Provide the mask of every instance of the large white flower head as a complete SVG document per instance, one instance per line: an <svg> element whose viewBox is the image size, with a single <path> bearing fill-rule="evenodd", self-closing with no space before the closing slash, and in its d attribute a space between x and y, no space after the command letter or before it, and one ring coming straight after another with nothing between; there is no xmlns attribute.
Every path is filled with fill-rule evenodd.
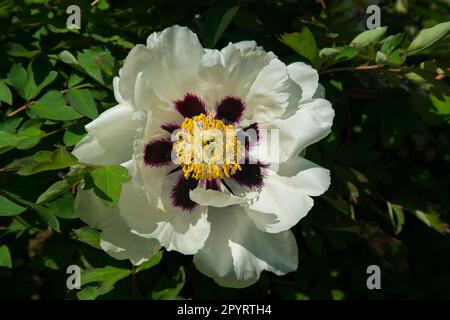
<svg viewBox="0 0 450 320"><path fill-rule="evenodd" d="M72 151L80 161L98 165L121 165L127 168L132 179L123 185L120 201L116 207L110 209L90 190L77 190L76 211L86 223L102 230L101 247L116 259L129 259L136 265L146 261L161 247L193 256L197 269L221 285L229 287L246 287L256 282L264 269L282 275L297 269L298 251L295 239L290 230L313 206L312 196L317 196L326 191L330 183L329 171L299 156L307 146L325 137L330 131L334 113L319 84L317 70L298 62L287 66L271 52L266 52L253 41L231 43L220 51L204 49L195 34L185 27L174 26L150 35L146 45L137 45L128 55L118 77L114 81L114 90L118 105L104 112L86 127L88 134ZM231 157L219 157L222 147L231 152ZM206 150L209 157L198 156Z"/></svg>

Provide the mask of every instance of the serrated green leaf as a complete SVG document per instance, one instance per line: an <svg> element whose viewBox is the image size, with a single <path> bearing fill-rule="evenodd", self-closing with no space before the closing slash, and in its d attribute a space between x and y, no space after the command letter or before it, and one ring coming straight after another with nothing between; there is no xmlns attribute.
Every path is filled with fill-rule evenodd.
<svg viewBox="0 0 450 320"><path fill-rule="evenodd" d="M100 231L96 229L88 227L83 227L75 230L73 230L76 235L78 239L78 240L91 246L98 249L101 249L100 244Z"/></svg>
<svg viewBox="0 0 450 320"><path fill-rule="evenodd" d="M387 26L364 31L354 38L350 44L353 47L364 47L370 44L371 43L377 43L383 36L386 32L387 30Z"/></svg>
<svg viewBox="0 0 450 320"><path fill-rule="evenodd" d="M296 52L310 61L313 65L317 65L318 61L318 55L316 42L313 35L307 27L304 27L300 33L297 32L283 35L280 40Z"/></svg>
<svg viewBox="0 0 450 320"><path fill-rule="evenodd" d="M12 94L8 86L2 82L0 82L0 101L4 102L10 105L12 105Z"/></svg>
<svg viewBox="0 0 450 320"><path fill-rule="evenodd" d="M79 113L91 119L95 119L98 115L97 109L95 104L94 99L91 93L88 89L70 89L67 94L67 97L69 101L71 106Z"/></svg>
<svg viewBox="0 0 450 320"><path fill-rule="evenodd" d="M53 120L57 120L64 121L77 119L82 117L82 115L75 111L72 107L66 106L64 100L63 96L60 92L56 91L50 91L42 97L31 107L26 110L29 116L33 118L41 118Z"/></svg>
<svg viewBox="0 0 450 320"><path fill-rule="evenodd" d="M8 248L6 245L2 245L1 247L0 245L0 267L3 267L12 268L12 261L9 249Z"/></svg>
<svg viewBox="0 0 450 320"><path fill-rule="evenodd" d="M439 41L443 39L449 34L450 30L450 22L445 22L437 25L433 27L421 30L414 40L412 41L407 50L408 56L417 54L424 50L429 48L435 44Z"/></svg>
<svg viewBox="0 0 450 320"><path fill-rule="evenodd" d="M88 173L85 179L87 189L94 188L95 194L104 200L108 206L114 206L119 200L121 192L121 184L129 180L128 174L128 170L121 166L115 166L107 166L95 169Z"/></svg>
<svg viewBox="0 0 450 320"><path fill-rule="evenodd" d="M0 216L12 216L17 215L27 210L27 208L20 206L1 195L0 196Z"/></svg>

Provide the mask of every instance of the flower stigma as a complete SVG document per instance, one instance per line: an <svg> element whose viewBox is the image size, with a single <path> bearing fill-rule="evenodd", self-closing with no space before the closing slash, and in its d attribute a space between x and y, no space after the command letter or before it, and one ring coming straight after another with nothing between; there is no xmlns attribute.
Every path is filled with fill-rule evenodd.
<svg viewBox="0 0 450 320"><path fill-rule="evenodd" d="M225 124L222 120L214 119L211 113L208 117L203 113L193 117L185 117L180 129L174 132L173 142L173 150L184 173L184 178L205 179L211 179L229 177L242 169L239 163L242 146L240 142L237 138L236 130L233 124Z"/></svg>

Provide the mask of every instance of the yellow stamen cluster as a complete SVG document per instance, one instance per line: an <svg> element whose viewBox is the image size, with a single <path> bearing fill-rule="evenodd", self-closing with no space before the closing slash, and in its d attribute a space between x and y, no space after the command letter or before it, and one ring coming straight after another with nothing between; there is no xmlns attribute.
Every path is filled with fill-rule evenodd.
<svg viewBox="0 0 450 320"><path fill-rule="evenodd" d="M241 150L241 144L237 138L235 127L231 124L226 125L220 120L214 119L212 115L207 116L203 113L192 118L186 117L181 125L181 129L175 135L175 141L173 144L173 149L178 158L186 179L190 178L199 179L208 179L228 177L236 173L241 167L238 163Z"/></svg>

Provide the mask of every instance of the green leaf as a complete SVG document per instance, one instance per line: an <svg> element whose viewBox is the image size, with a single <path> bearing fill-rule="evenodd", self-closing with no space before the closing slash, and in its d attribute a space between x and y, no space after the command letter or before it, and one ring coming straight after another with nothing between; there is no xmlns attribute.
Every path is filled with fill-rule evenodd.
<svg viewBox="0 0 450 320"><path fill-rule="evenodd" d="M77 144L86 134L86 132L84 128L84 125L78 125L80 126L71 127L65 130L64 136L63 137L63 141L66 146L73 146Z"/></svg>
<svg viewBox="0 0 450 320"><path fill-rule="evenodd" d="M74 230L73 230L76 235L78 239L78 240L91 246L98 249L101 249L100 244L100 231L96 229L88 227L84 227Z"/></svg>
<svg viewBox="0 0 450 320"><path fill-rule="evenodd" d="M78 60L73 56L73 54L66 50L63 50L58 56L59 59L64 62L68 64L72 64L75 65L79 64Z"/></svg>
<svg viewBox="0 0 450 320"><path fill-rule="evenodd" d="M54 152L46 151L40 151L32 156L27 157L15 160L10 164L6 166L3 170L8 171L16 171L20 175L30 175L38 173L38 172L61 169L69 167L78 163L78 160L74 156L67 152L66 148L60 148Z"/></svg>
<svg viewBox="0 0 450 320"><path fill-rule="evenodd" d="M407 50L408 56L414 55L429 48L448 35L450 31L450 22L444 22L430 28L421 30L414 40L412 41Z"/></svg>
<svg viewBox="0 0 450 320"><path fill-rule="evenodd" d="M379 28L364 31L354 38L350 44L353 47L364 47L370 44L371 43L377 43L383 36L386 32L387 30L387 26Z"/></svg>
<svg viewBox="0 0 450 320"><path fill-rule="evenodd" d="M81 285L84 286L89 283L97 282L97 286L87 286L77 293L77 297L81 300L91 300L96 298L99 296L107 293L113 289L116 282L126 277L131 274L131 270L111 266L107 266L103 268L92 269L88 269L82 272L81 277Z"/></svg>
<svg viewBox="0 0 450 320"><path fill-rule="evenodd" d="M94 99L91 93L88 89L70 89L67 94L67 97L71 105L76 111L85 116L91 119L95 119L98 115L97 109L95 104Z"/></svg>
<svg viewBox="0 0 450 320"><path fill-rule="evenodd" d="M215 47L215 46L230 23L237 13L240 7L236 6L235 6L226 11L223 15L214 35L213 41L211 47Z"/></svg>
<svg viewBox="0 0 450 320"><path fill-rule="evenodd" d="M67 192L53 200L44 204L39 205L37 208L48 212L59 218L66 219L73 219L77 218L74 208L74 199L71 193Z"/></svg>
<svg viewBox="0 0 450 320"><path fill-rule="evenodd" d="M404 214L402 206L390 203L391 202L387 201L388 211L391 222L394 228L394 231L397 236L401 231L405 221Z"/></svg>
<svg viewBox="0 0 450 320"><path fill-rule="evenodd" d="M28 115L33 118L41 118L53 120L57 120L64 121L77 119L82 117L82 115L75 111L72 107L66 106L64 100L63 96L60 92L56 91L50 91L38 100L32 107L27 109Z"/></svg>
<svg viewBox="0 0 450 320"><path fill-rule="evenodd" d="M107 63L113 66L113 58L110 53L110 52L106 50L99 48L94 50L88 49L83 50L83 52L79 52L77 56L80 65L83 70L90 76L101 84L105 84L104 80L102 76L102 70L99 63Z"/></svg>
<svg viewBox="0 0 450 320"><path fill-rule="evenodd" d="M40 204L51 200L57 197L67 191L70 190L70 186L67 180L60 180L51 185L45 192L40 195L36 201L36 204Z"/></svg>
<svg viewBox="0 0 450 320"><path fill-rule="evenodd" d="M441 220L438 213L434 212L428 213L426 213L420 210L415 210L414 212L417 218L427 225L427 226L432 228L442 234L450 233L450 229L449 225Z"/></svg>
<svg viewBox="0 0 450 320"><path fill-rule="evenodd" d="M321 49L319 53L319 57L321 62L321 64L327 64L327 66L330 66L334 64L339 62L351 60L353 58L358 54L357 50L351 47L347 46L342 46L344 47L325 48Z"/></svg>
<svg viewBox="0 0 450 320"><path fill-rule="evenodd" d="M128 174L128 170L121 166L115 165L117 166L107 166L95 169L88 173L85 179L87 189L94 188L96 195L105 200L108 206L114 206L118 201L120 197L121 191L121 184L129 180Z"/></svg>
<svg viewBox="0 0 450 320"><path fill-rule="evenodd" d="M10 105L12 105L12 94L8 86L2 82L0 82L0 101L4 102Z"/></svg>
<svg viewBox="0 0 450 320"><path fill-rule="evenodd" d="M25 99L25 89L27 85L27 73L25 69L23 68L21 64L13 64L7 76L9 81L14 88L15 88L21 97Z"/></svg>
<svg viewBox="0 0 450 320"><path fill-rule="evenodd" d="M19 214L27 210L27 208L18 205L1 195L0 196L0 216L14 216Z"/></svg>
<svg viewBox="0 0 450 320"><path fill-rule="evenodd" d="M180 268L175 276L171 278L168 278L165 276L160 280L156 286L156 288L152 291L151 296L153 300L171 300L176 299L184 286L185 280L185 275L184 268L180 266Z"/></svg>
<svg viewBox="0 0 450 320"><path fill-rule="evenodd" d="M401 44L405 41L406 36L403 32L399 34L393 35L386 38L381 41L382 46L380 50L384 54L388 55L392 53L396 50L400 48Z"/></svg>
<svg viewBox="0 0 450 320"><path fill-rule="evenodd" d="M34 72L32 67L32 63L30 62L27 68L27 82L26 86L24 90L24 94L25 94L24 98L28 101L34 98L47 86L55 80L58 74L58 73L54 71L50 71L43 81L38 85L35 82L34 76Z"/></svg>
<svg viewBox="0 0 450 320"><path fill-rule="evenodd" d="M12 261L9 249L8 248L6 245L2 245L1 247L0 245L0 267L3 267L12 268Z"/></svg>
<svg viewBox="0 0 450 320"><path fill-rule="evenodd" d="M10 149L16 147L21 150L30 148L39 142L43 135L43 131L36 127L28 127L17 133L6 131L0 131L0 148L5 148L6 151Z"/></svg>
<svg viewBox="0 0 450 320"><path fill-rule="evenodd" d="M52 210L47 208L48 207L40 206L35 208L35 210L43 221L54 230L58 232L60 232L60 227L58 219L57 219Z"/></svg>
<svg viewBox="0 0 450 320"><path fill-rule="evenodd" d="M303 27L301 34L297 32L283 35L280 40L296 52L310 61L313 65L317 65L318 61L318 55L316 42L313 35L307 27Z"/></svg>
<svg viewBox="0 0 450 320"><path fill-rule="evenodd" d="M68 87L71 88L77 85L83 81L84 79L84 77L82 77L76 74L77 73L72 73L68 81Z"/></svg>
<svg viewBox="0 0 450 320"><path fill-rule="evenodd" d="M160 263L163 255L163 251L157 251L159 252L154 255L147 261L143 263L136 268L136 273L149 269Z"/></svg>
<svg viewBox="0 0 450 320"><path fill-rule="evenodd" d="M224 3L220 3L219 5L215 6L207 11L202 18L201 29L201 34L204 46L208 48L214 48L220 38L233 19L236 15L239 9L237 6L230 8Z"/></svg>
<svg viewBox="0 0 450 320"><path fill-rule="evenodd" d="M442 100L437 98L435 95L431 94L430 95L430 99L432 103L436 109L438 114L443 115L450 115L450 95L444 95Z"/></svg>

